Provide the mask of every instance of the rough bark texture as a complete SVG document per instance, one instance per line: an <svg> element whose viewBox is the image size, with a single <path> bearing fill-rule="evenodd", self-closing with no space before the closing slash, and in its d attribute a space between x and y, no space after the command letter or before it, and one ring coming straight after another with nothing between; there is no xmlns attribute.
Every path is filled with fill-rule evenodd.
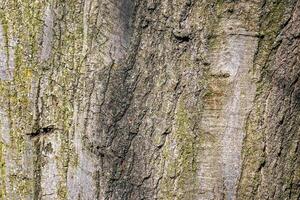
<svg viewBox="0 0 300 200"><path fill-rule="evenodd" d="M300 57L300 0L198 0L53 0L49 1L37 0L0 0L0 181L0 199L52 199L93 200L192 199L207 200L220 199L300 199Z"/></svg>

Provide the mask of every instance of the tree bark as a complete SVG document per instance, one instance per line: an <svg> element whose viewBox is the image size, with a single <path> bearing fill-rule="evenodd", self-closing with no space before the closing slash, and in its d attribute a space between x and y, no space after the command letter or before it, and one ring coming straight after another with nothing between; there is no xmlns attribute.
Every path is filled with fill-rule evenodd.
<svg viewBox="0 0 300 200"><path fill-rule="evenodd" d="M300 0L211 0L207 1L185 0L77 0L52 1L0 0L0 195L0 199L58 199L91 200L194 199L204 200L223 199L233 200L258 199L300 199L300 61L299 57L300 35Z"/></svg>

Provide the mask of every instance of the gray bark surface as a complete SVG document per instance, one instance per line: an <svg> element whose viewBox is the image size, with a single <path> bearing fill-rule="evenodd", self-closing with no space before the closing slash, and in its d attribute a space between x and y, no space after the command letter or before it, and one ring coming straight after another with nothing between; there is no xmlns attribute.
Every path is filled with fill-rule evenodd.
<svg viewBox="0 0 300 200"><path fill-rule="evenodd" d="M300 61L299 57L300 35L300 0L221 0L198 1L194 0L99 0L57 1L0 0L0 199L17 199L128 200L156 199L169 200L208 200L287 199L296 200L300 198Z"/></svg>

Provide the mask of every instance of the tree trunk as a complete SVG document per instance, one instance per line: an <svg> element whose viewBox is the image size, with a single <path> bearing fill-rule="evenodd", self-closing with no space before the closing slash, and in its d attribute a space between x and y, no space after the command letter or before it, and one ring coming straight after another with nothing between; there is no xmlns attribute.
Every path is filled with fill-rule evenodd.
<svg viewBox="0 0 300 200"><path fill-rule="evenodd" d="M211 0L207 1L185 0L77 0L52 1L0 0L0 199L16 200L20 199L125 200L159 199L168 200L197 199L201 200L300 199L300 57L300 0Z"/></svg>

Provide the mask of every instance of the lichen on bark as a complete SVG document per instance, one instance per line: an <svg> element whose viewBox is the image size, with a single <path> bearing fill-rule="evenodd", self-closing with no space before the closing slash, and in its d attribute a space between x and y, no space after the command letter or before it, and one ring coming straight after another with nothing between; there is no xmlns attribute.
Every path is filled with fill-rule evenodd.
<svg viewBox="0 0 300 200"><path fill-rule="evenodd" d="M0 199L219 199L299 199L299 155L299 77L298 60L299 32L299 0L261 0L250 1L214 0L205 1L187 0L116 0L52 1L2 0L0 7L0 136ZM53 132L34 139L28 139L25 135L44 129L50 125L56 128Z"/></svg>

